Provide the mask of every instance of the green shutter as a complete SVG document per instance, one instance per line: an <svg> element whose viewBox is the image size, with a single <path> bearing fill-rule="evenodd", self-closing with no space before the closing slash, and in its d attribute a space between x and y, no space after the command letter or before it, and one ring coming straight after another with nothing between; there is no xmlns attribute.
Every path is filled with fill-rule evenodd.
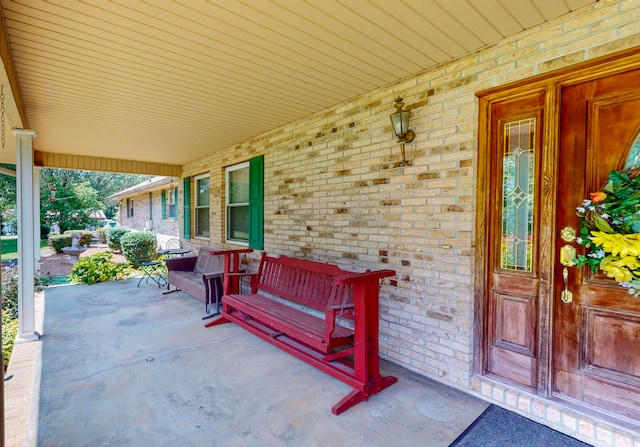
<svg viewBox="0 0 640 447"><path fill-rule="evenodd" d="M264 208L264 156L258 156L250 160L249 167L249 247L254 249L263 250L264 240L263 236Z"/></svg>
<svg viewBox="0 0 640 447"><path fill-rule="evenodd" d="M191 209L190 205L191 197L190 190L191 180L190 176L183 179L184 216L183 238L187 240L191 238Z"/></svg>
<svg viewBox="0 0 640 447"><path fill-rule="evenodd" d="M161 218L166 220L167 216L167 203L166 190L162 190L161 193Z"/></svg>

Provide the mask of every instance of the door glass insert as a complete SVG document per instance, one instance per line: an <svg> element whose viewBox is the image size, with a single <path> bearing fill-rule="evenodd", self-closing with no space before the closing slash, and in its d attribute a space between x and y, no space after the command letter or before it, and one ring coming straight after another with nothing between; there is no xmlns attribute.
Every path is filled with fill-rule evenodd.
<svg viewBox="0 0 640 447"><path fill-rule="evenodd" d="M535 183L534 155L536 122L535 117L506 123L504 127L504 142L502 198L502 219L500 265L500 269L531 272L533 260L534 197Z"/></svg>
<svg viewBox="0 0 640 447"><path fill-rule="evenodd" d="M629 151L629 154L626 161L624 170L632 170L640 168L640 129L637 134L636 138Z"/></svg>

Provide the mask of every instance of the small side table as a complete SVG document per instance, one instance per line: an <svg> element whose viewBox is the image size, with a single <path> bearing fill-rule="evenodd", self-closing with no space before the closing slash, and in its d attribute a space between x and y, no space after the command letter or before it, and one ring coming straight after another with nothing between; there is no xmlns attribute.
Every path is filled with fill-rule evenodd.
<svg viewBox="0 0 640 447"><path fill-rule="evenodd" d="M176 248L174 249L161 249L157 250L158 255L165 255L173 257L174 256L183 256L188 253L192 250L188 248Z"/></svg>

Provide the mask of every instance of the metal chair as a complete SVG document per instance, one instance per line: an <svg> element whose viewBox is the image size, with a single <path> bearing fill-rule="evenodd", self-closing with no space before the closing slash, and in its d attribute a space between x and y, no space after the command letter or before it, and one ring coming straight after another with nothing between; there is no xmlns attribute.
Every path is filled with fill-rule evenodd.
<svg viewBox="0 0 640 447"><path fill-rule="evenodd" d="M167 240L165 247L167 250L170 249L174 249L183 248L183 242L178 239L174 238Z"/></svg>

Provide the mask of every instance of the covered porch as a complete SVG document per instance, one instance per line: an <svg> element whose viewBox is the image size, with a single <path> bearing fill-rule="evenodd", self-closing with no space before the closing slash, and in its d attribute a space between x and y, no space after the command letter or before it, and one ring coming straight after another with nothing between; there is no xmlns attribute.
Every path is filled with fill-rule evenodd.
<svg viewBox="0 0 640 447"><path fill-rule="evenodd" d="M396 1L391 9L383 1L288 1L236 2L231 9L228 1L143 3L86 1L79 3L1 0L3 30L0 39L3 127L0 161L17 165L20 247L20 327L21 349L44 349L40 369L65 383L66 375L57 376L79 343L96 357L129 359L110 368L141 366L141 374L152 373L162 359L184 356L197 348L194 407L214 411L198 402L214 390L202 389L207 372L218 367L204 352L225 343L202 339L226 331L229 343L246 336L231 326L204 332L195 316L183 330L184 352L170 340L150 353L110 345L112 336L98 333L112 326L124 333L147 321L151 305L133 309L130 317L119 316L116 305L97 305L93 314L83 315L80 307L65 317L80 315L91 321L107 309L114 312L108 322L70 328L58 363L46 363L47 337L54 335L45 318L43 333L36 324L32 277L38 268L38 174L41 167L136 173L179 178L176 217L182 241L189 247L257 244L246 265L253 269L261 252L335 263L352 270L393 268L399 274L381 284L380 354L387 361L421 375L415 380L436 381L503 407L600 447L640 445L639 408L638 304L614 289L633 319L621 343L634 361L604 363L621 368L609 374L600 362L585 372L586 357L572 356L571 342L583 333L563 323L581 314L577 268L570 271L576 297L571 306L561 301L562 269L555 254L562 244L556 230L577 222L573 207L587 197L590 185L567 189L579 198L565 199L558 180L591 178L596 184L602 176L562 171L575 163L560 163L559 155L570 156L560 137L573 135L575 123L563 123L562 95L579 82L624 85L640 104L640 31L638 27L640 0ZM534 141L530 198L533 212L522 217L532 234L518 240L538 243L522 258L533 261L520 273L505 269L504 288L488 291L500 253L500 211L496 208L505 157L497 130L504 119ZM395 386L370 402L382 420L353 420L338 430L386 424L389 398L407 403ZM627 134L640 135L639 118L609 121L627 127L614 146L604 131L606 146L614 147L600 166L614 165L628 147ZM225 402L214 409L236 408L234 426L248 420L241 405L226 399L246 392L246 384L237 389L216 376L208 380L230 390L211 402ZM403 101L414 137L410 142L395 132L388 117ZM323 412L345 394L325 395L333 387L311 383ZM622 377L621 391L633 384L634 400L591 398L613 396L606 386ZM234 349L222 377L232 379L239 364L248 375L254 371ZM231 186L237 183L258 191L255 203L231 199ZM255 386L254 407L275 400L274 387ZM270 380L297 369L292 365L265 372ZM67 394L64 406L82 398L80 386ZM271 408L255 420L268 425L277 411ZM85 375L91 379L110 375L101 366ZM74 412L88 418L97 400ZM595 393L583 387L585 373L595 382ZM401 431L401 444L411 445L410 429ZM577 96L569 105L577 107L593 99ZM526 118L513 98L530 104ZM567 343L561 344L553 338L562 329ZM152 421L155 415L142 409L137 413ZM248 217L232 221L238 208ZM106 294L115 304L127 298ZM179 310L167 309L165 314L174 319ZM511 113L498 117L504 103ZM346 422L329 418L332 428ZM288 437L281 425L272 431ZM592 141L584 135L568 141ZM129 374L117 378L128 386ZM171 404L182 409L177 394Z"/></svg>
<svg viewBox="0 0 640 447"><path fill-rule="evenodd" d="M348 446L396 445L400 436L402 445L447 446L484 411L488 403L387 362L383 362L383 372L399 376L399 383L337 417L331 414L331 406L351 391L349 386L300 361L232 324L207 329L203 327L201 303L180 292L165 296L154 286L136 286L137 279L90 285L49 287L38 301L38 326L43 335L39 341L17 345L7 384L7 445L143 445L166 446L184 445L255 446Z"/></svg>

